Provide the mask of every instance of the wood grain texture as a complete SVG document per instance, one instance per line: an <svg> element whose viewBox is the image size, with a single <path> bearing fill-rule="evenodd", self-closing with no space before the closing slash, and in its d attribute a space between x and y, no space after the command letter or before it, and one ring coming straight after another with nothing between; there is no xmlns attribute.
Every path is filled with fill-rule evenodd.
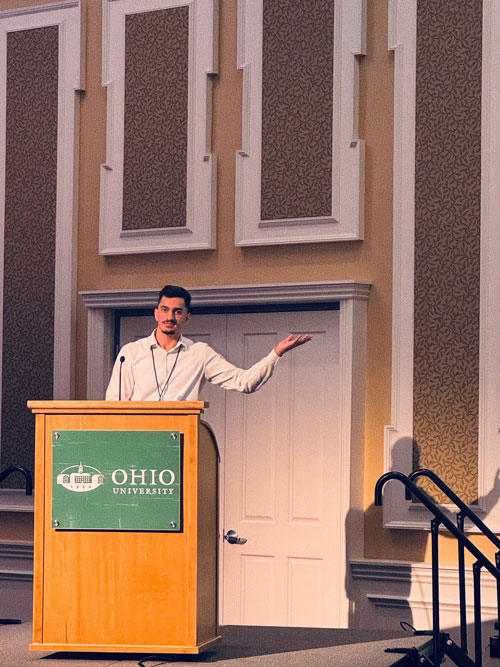
<svg viewBox="0 0 500 667"><path fill-rule="evenodd" d="M198 643L203 637L218 635L218 585L217 574L218 568L217 555L218 533L218 455L216 443L211 430L201 422L199 431L198 452L198 531L197 546L198 550L197 593L197 606L198 610L197 627L197 639Z"/></svg>
<svg viewBox="0 0 500 667"><path fill-rule="evenodd" d="M37 414L35 418L35 464L34 487L35 502L34 525L34 552L33 601L33 642L41 642L43 637L43 557L37 557L37 554L42 555L44 551L44 523L45 515L44 492L45 461L44 430L45 415Z"/></svg>
<svg viewBox="0 0 500 667"><path fill-rule="evenodd" d="M163 401L78 401L71 400L42 401L28 401L27 404L33 413L54 414L91 414L95 413L106 414L145 414L154 413L183 415L200 413L207 404L202 401L181 402Z"/></svg>
<svg viewBox="0 0 500 667"><path fill-rule="evenodd" d="M160 645L156 646L146 645L131 645L127 646L119 645L92 645L70 644L40 644L32 643L29 650L54 651L93 652L136 652L141 653L145 652L152 653L168 653L191 654L198 654L206 650L219 641L220 637L218 636L201 643L197 646Z"/></svg>
<svg viewBox="0 0 500 667"><path fill-rule="evenodd" d="M46 405L47 415L37 414L38 491L35 510L37 530L35 541L35 608L33 650L161 651L166 652L195 653L216 638L216 605L202 605L203 620L199 622L198 593L199 554L197 547L200 531L206 543L201 551L205 561L216 562L217 537L205 537L214 527L215 508L205 508L201 514L211 520L209 527L200 529L198 508L199 442L198 414L189 414L193 408L188 405L183 415L182 404L164 404L164 410L151 415L148 404L141 410L126 403L123 414L95 414L95 404L79 414L70 414L82 408L81 402L62 402ZM65 430L178 430L184 435L184 529L183 533L99 531L55 531L51 525L52 471L52 431ZM212 489L212 494L203 493L203 503L215 502L216 481L207 479L202 485ZM203 468L203 479L216 475L216 467ZM216 568L212 566L204 576L214 577ZM216 583L206 584L216 597ZM58 403L62 405L63 414L55 414ZM216 460L214 448L211 458Z"/></svg>

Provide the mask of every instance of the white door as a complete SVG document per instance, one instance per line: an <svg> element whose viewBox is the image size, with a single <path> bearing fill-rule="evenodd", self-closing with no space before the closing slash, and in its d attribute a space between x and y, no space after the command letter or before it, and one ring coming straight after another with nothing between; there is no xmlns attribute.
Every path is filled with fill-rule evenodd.
<svg viewBox="0 0 500 667"><path fill-rule="evenodd" d="M338 457L339 446L338 393L339 376L338 343L338 311L275 313L235 315L230 318L227 355L237 365L248 366L268 352L277 341L290 333L313 333L312 342L287 354L280 360L274 376L257 394L247 396L228 391L226 399L226 423L224 528L236 530L239 536L248 539L244 545L224 544L223 623L329 627L338 624L336 606L338 599L339 565L338 538L344 526L340 525L336 510L340 468Z"/></svg>
<svg viewBox="0 0 500 667"><path fill-rule="evenodd" d="M341 463L338 459L340 426L339 419L339 311L306 311L301 312L206 315L193 316L185 332L188 337L207 342L238 366L247 367L268 353L277 342L289 333L313 333L313 341L281 358L274 376L261 390L249 396L209 386L201 398L210 402L210 408L203 417L214 428L221 453L221 535L232 529L248 541L243 545L233 545L221 539L220 570L220 620L222 624L334 627L339 625L339 600L345 597L339 568L343 560L339 537L344 529L337 510ZM155 324L148 318L147 325L141 335L148 335Z"/></svg>

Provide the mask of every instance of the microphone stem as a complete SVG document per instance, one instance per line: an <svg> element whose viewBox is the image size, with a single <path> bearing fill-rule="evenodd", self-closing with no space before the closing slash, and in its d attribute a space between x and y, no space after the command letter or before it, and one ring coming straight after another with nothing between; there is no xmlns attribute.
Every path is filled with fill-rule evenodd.
<svg viewBox="0 0 500 667"><path fill-rule="evenodd" d="M121 401L122 389L122 370L123 364L126 358L122 355L120 358L119 380L119 401Z"/></svg>

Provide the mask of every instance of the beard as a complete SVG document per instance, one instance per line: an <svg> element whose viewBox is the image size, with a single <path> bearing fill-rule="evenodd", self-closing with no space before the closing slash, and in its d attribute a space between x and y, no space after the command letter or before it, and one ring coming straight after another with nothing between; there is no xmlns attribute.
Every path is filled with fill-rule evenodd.
<svg viewBox="0 0 500 667"><path fill-rule="evenodd" d="M176 328L175 324L167 323L160 325L160 329L162 333L167 335L171 335L175 334L176 330Z"/></svg>

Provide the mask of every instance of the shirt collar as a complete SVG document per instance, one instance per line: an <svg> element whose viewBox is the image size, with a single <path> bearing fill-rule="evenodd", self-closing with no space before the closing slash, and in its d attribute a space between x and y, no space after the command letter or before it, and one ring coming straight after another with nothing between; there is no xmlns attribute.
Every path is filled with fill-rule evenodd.
<svg viewBox="0 0 500 667"><path fill-rule="evenodd" d="M193 342L181 334L178 342L175 347L168 351L170 352L177 351L180 347L186 349ZM147 339L146 337L147 345L149 347L152 345L156 345L160 349L161 349L157 342L155 334L156 328Z"/></svg>

